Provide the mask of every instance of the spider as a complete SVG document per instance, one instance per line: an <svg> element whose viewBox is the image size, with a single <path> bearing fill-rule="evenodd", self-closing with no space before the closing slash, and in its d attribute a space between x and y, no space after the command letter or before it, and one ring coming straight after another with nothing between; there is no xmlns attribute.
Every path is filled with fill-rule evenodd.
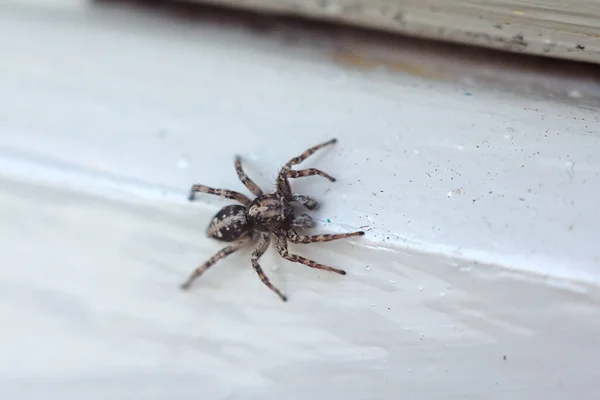
<svg viewBox="0 0 600 400"><path fill-rule="evenodd" d="M307 150L299 156L291 159L280 170L276 180L276 190L272 193L264 193L261 189L243 170L240 156L235 157L235 168L239 179L256 197L252 200L242 193L230 190L213 188L198 184L192 185L188 199L193 201L197 192L210 194L234 200L241 204L228 205L224 207L214 216L207 229L207 236L222 242L230 243L196 269L181 286L185 291L199 277L215 263L245 246L252 243L256 246L251 257L252 266L263 283L283 300L287 302L287 297L271 283L264 273L259 263L259 259L267 251L273 236L275 246L279 254L286 260L303 264L309 267L345 275L346 271L326 266L288 251L288 242L305 244L316 242L326 242L356 236L365 235L363 231L339 234L325 234L310 236L300 235L297 230L315 226L312 219L308 214L297 215L292 203L296 203L309 210L315 210L318 202L307 196L292 193L288 179L319 175L333 182L335 178L318 169L313 168L298 170L291 169L292 166L299 164L323 147L336 143L338 139L332 139Z"/></svg>

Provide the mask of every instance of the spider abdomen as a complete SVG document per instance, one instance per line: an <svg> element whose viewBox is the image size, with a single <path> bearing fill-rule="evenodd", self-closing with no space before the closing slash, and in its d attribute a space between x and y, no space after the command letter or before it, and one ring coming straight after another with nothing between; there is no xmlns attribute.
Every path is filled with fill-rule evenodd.
<svg viewBox="0 0 600 400"><path fill-rule="evenodd" d="M207 235L220 241L231 242L240 239L249 234L250 228L246 216L246 210L244 206L238 205L229 205L221 209L213 218L207 230Z"/></svg>
<svg viewBox="0 0 600 400"><path fill-rule="evenodd" d="M279 228L286 226L293 218L293 208L283 195L275 193L258 196L249 206L247 212L248 219L255 230L271 232Z"/></svg>

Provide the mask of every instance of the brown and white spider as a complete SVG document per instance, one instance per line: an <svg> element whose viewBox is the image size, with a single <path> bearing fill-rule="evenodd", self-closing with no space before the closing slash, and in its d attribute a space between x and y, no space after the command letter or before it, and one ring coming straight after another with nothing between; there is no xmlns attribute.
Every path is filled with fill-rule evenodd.
<svg viewBox="0 0 600 400"><path fill-rule="evenodd" d="M310 210L317 209L317 202L308 196L293 194L288 179L318 175L335 182L334 178L322 171L314 168L299 170L291 170L292 166L299 164L321 148L336 143L337 139L333 139L308 149L298 157L293 158L284 165L278 174L276 192L265 194L255 182L244 173L241 164L241 159L238 155L235 160L235 166L239 179L256 197L253 201L243 194L231 190L211 188L203 185L195 184L191 188L188 200L192 201L196 192L207 193L234 200L242 204L225 206L214 216L207 230L207 235L217 240L231 243L196 269L182 285L182 289L188 289L194 280L218 261L250 243L255 243L256 247L251 257L252 265L263 283L279 296L283 301L287 301L287 297L273 286L260 267L258 260L268 249L273 234L275 241L275 246L280 255L287 260L300 263L310 267L346 275L345 271L323 265L295 254L288 253L288 242L299 243L326 242L356 236L365 235L363 231L341 234L325 234L310 236L303 236L297 233L296 229L309 228L314 225L311 217L306 214L296 215L292 203L298 203Z"/></svg>

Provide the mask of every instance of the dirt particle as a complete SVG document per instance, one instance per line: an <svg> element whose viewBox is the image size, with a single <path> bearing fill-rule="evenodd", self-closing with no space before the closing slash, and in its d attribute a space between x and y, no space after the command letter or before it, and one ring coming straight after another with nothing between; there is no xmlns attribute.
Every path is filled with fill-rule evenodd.
<svg viewBox="0 0 600 400"><path fill-rule="evenodd" d="M524 39L523 35L516 35L512 37L511 43L518 46L527 47L528 44L527 43Z"/></svg>

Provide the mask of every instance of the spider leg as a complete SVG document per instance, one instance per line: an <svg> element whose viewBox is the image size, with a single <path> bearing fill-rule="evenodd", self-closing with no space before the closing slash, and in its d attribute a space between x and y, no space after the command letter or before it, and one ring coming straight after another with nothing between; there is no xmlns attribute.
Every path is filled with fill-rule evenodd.
<svg viewBox="0 0 600 400"><path fill-rule="evenodd" d="M326 178L332 182L336 182L336 179L328 174L318 169L314 168L308 168L310 169L298 170L288 170L282 173L288 178L297 178L318 175Z"/></svg>
<svg viewBox="0 0 600 400"><path fill-rule="evenodd" d="M288 200L292 200L292 195L290 185L288 179L288 174L291 167L300 163L305 160L317 151L322 148L333 144L337 142L335 138L323 143L322 143L310 148L304 152L299 156L293 158L286 163L281 169L277 179L277 185L278 191L284 194ZM325 174L324 176L331 180L336 180L331 177Z"/></svg>
<svg viewBox="0 0 600 400"><path fill-rule="evenodd" d="M284 168L289 169L291 166L296 165L302 162L312 155L317 151L326 146L331 145L337 142L337 139L334 138L326 142L319 144L308 149L299 156L293 158L287 162Z"/></svg>
<svg viewBox="0 0 600 400"><path fill-rule="evenodd" d="M282 170L280 174L278 175L277 180L277 188L278 192L282 193L288 201L293 201L294 199L288 179L285 174L285 170Z"/></svg>
<svg viewBox="0 0 600 400"><path fill-rule="evenodd" d="M290 184L288 178L297 178L318 175L326 178L332 182L336 182L335 178L320 170L315 168L311 168L302 170L297 170L285 169L285 167L280 172L277 178L277 189L290 201L297 201L302 204L308 209L315 209L317 205L316 201L311 199L306 196L292 194Z"/></svg>
<svg viewBox="0 0 600 400"><path fill-rule="evenodd" d="M310 228L314 226L314 223L312 219L309 215L305 214L300 214L302 215L297 216L292 220L291 225L292 227L299 228Z"/></svg>
<svg viewBox="0 0 600 400"><path fill-rule="evenodd" d="M259 238L257 247L253 253L251 259L252 265L261 280L265 285L279 296L284 302L287 301L287 297L275 287L271 283L264 273L258 261L261 256L265 253L269 246L270 242L270 233L263 233Z"/></svg>
<svg viewBox="0 0 600 400"><path fill-rule="evenodd" d="M181 286L182 290L187 290L195 280L201 276L205 271L217 262L222 259L238 250L248 243L250 239L246 238L245 239L235 243L222 249L207 261L194 270L192 274L188 278Z"/></svg>
<svg viewBox="0 0 600 400"><path fill-rule="evenodd" d="M298 255L289 253L287 246L287 240L284 232L278 232L277 235L276 248L280 255L288 261L300 263L312 268L324 270L337 273L342 275L346 275L346 272L343 270L330 267L321 264L309 259L303 257Z"/></svg>
<svg viewBox="0 0 600 400"><path fill-rule="evenodd" d="M319 235L307 236L298 235L297 232L291 230L287 232L287 238L290 242L295 243L300 243L304 244L318 242L327 242L346 238L356 236L360 236L364 235L364 231L358 231L349 233L337 234L323 234Z"/></svg>
<svg viewBox="0 0 600 400"><path fill-rule="evenodd" d="M293 199L291 200L302 204L306 209L310 210L314 210L317 208L318 204L315 200L307 196L303 195L293 195L292 197Z"/></svg>
<svg viewBox="0 0 600 400"><path fill-rule="evenodd" d="M248 197L243 194L231 190L223 189L217 189L213 188L203 185L195 184L191 187L188 198L192 202L195 198L195 193L198 192L210 194L225 198L232 199L237 201L243 205L247 205L251 203L251 201Z"/></svg>
<svg viewBox="0 0 600 400"><path fill-rule="evenodd" d="M241 164L241 157L236 155L235 164L235 168L238 176L240 180L255 196L259 196L263 195L263 192L259 186L250 178L247 175L244 171Z"/></svg>

